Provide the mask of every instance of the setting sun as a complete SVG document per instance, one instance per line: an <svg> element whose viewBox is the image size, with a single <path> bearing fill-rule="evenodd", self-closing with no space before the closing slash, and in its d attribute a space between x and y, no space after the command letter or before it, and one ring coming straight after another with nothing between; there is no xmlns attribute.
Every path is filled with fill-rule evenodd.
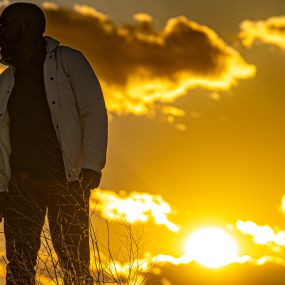
<svg viewBox="0 0 285 285"><path fill-rule="evenodd" d="M236 242L230 235L220 228L204 228L194 232L190 236L186 241L185 246L186 253L190 255L193 259L202 265L211 268L216 268L224 266L230 263L235 259L237 255L238 249Z"/></svg>

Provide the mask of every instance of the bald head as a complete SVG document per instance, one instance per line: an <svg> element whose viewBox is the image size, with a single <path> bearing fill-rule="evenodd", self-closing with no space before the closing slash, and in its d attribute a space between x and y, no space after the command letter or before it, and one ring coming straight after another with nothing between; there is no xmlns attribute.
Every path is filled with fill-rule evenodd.
<svg viewBox="0 0 285 285"><path fill-rule="evenodd" d="M41 35L45 32L46 22L45 16L41 8L36 5L32 3L21 2L17 2L11 4L4 9L1 15L1 19L2 17L4 18L11 22L11 21L20 25L27 24L31 23L32 27L32 31L36 33Z"/></svg>
<svg viewBox="0 0 285 285"><path fill-rule="evenodd" d="M45 30L46 23L43 11L36 5L32 3L20 2L9 4L2 12L0 18L0 54L2 59L15 65L20 65L26 63L19 63L22 59L29 58L34 51L44 39L43 38L43 34Z"/></svg>

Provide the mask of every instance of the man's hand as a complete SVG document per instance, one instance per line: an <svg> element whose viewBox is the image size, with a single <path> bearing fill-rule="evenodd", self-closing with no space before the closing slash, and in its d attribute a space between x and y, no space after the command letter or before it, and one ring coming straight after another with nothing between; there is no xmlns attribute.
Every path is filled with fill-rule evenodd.
<svg viewBox="0 0 285 285"><path fill-rule="evenodd" d="M83 168L80 173L80 177L81 185L82 186L84 190L90 190L98 187L100 183L101 177L102 175L96 171L89 169Z"/></svg>
<svg viewBox="0 0 285 285"><path fill-rule="evenodd" d="M5 214L5 211L9 201L8 192L4 191L5 192L0 192L0 221L1 223Z"/></svg>

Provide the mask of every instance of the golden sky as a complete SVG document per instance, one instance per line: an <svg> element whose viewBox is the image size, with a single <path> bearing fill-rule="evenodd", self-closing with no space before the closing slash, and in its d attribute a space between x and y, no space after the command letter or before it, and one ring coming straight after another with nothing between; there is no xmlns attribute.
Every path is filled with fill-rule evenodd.
<svg viewBox="0 0 285 285"><path fill-rule="evenodd" d="M285 270L284 248L285 244L284 221L285 199L285 112L284 76L285 64L285 2L276 0L231 1L221 0L214 1L206 0L187 1L179 0L59 1L51 2L33 1L42 5L47 17L47 33L65 44L81 50L88 58L100 80L110 117L109 140L107 158L99 193L92 193L91 208L97 213L94 222L105 238L104 218L112 222L116 233L124 220L143 231L151 258L157 254L160 260L149 284L190 284L191 280L200 284L226 284L283 284L281 276ZM239 249L223 259L229 267L223 267L217 272L197 266L193 261L200 257L192 255L193 247L200 248L194 241L187 242L188 236L202 229L213 229L202 233L198 240L208 237L204 242L204 248L209 241L212 248L218 248L220 253L227 251L225 233L215 232L216 228L223 229L235 239ZM274 275L276 279L275 283L260 283L259 268L265 272L264 282ZM183 283L179 277L174 279L179 269L189 282ZM222 248L218 247L217 241L225 239ZM114 234L114 243L118 245L118 237Z"/></svg>

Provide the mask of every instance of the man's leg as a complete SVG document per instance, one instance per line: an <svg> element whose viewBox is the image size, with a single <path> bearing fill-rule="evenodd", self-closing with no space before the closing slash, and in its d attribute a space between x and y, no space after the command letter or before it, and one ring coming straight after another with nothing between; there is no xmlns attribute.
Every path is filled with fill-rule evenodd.
<svg viewBox="0 0 285 285"><path fill-rule="evenodd" d="M6 279L6 285L35 285L35 269L37 258L37 254L40 247L40 237L45 218L46 210L43 199L39 199L37 193L43 189L34 189L33 184L26 183L21 179L13 176L9 184L9 197L10 199L4 219L4 231L6 242L6 256L8 261Z"/></svg>
<svg viewBox="0 0 285 285"><path fill-rule="evenodd" d="M64 275L64 284L68 285L72 284L77 285L86 285L93 284L93 279L90 274L89 268L90 262L89 233L89 206L90 190L84 192L78 181L69 183L52 196L50 198L48 206L48 217L51 236L54 248L58 256L60 265Z"/></svg>

